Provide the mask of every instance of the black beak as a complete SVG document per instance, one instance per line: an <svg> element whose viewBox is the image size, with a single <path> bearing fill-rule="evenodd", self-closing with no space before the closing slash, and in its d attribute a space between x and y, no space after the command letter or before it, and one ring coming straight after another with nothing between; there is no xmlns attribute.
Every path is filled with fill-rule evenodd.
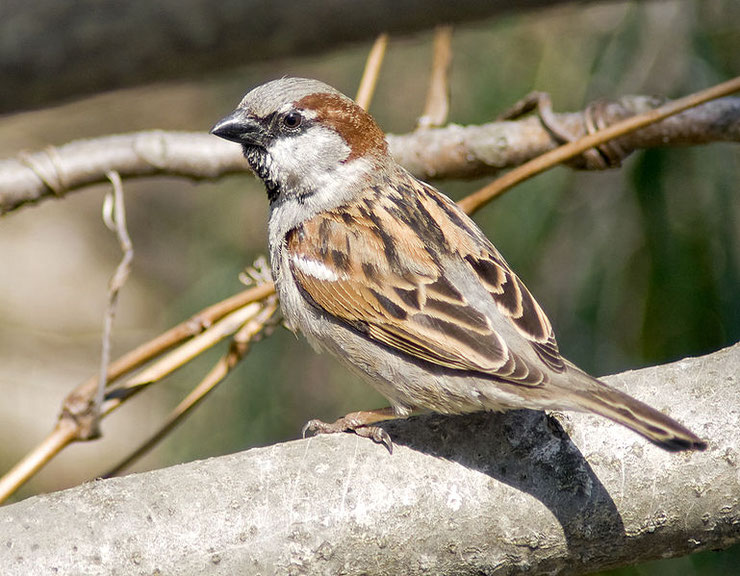
<svg viewBox="0 0 740 576"><path fill-rule="evenodd" d="M214 125L210 132L218 137L244 145L249 146L257 146L264 147L264 130L260 124L254 119L249 117L243 110L237 109Z"/></svg>

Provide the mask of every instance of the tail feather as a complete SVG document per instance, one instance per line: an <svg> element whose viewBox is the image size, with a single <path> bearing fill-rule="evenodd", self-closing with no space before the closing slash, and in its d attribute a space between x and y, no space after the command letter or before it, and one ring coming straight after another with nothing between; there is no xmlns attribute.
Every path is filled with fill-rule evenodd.
<svg viewBox="0 0 740 576"><path fill-rule="evenodd" d="M659 446L669 451L700 450L707 449L707 443L678 422L646 404L635 399L576 369L575 370L590 380L589 384L580 390L575 391L578 405L584 410L596 413L610 419L627 427Z"/></svg>

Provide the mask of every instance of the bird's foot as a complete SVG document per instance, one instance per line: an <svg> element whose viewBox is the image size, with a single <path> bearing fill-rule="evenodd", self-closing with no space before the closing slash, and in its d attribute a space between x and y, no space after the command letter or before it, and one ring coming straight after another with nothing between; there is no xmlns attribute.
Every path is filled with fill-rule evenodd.
<svg viewBox="0 0 740 576"><path fill-rule="evenodd" d="M331 434L343 432L351 432L361 437L370 438L375 442L384 445L392 455L393 444L389 434L382 428L373 424L381 421L391 419L395 416L388 409L381 410L355 412L348 414L332 423L327 423L317 419L311 420L305 424L302 430L302 435L305 439L307 434Z"/></svg>

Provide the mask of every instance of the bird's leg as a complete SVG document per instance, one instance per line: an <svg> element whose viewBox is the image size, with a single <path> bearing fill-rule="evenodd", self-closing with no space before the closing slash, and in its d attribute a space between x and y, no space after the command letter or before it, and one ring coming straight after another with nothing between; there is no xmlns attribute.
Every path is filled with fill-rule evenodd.
<svg viewBox="0 0 740 576"><path fill-rule="evenodd" d="M391 438L383 428L372 425L380 422L399 418L393 408L389 407L375 410L352 412L332 423L327 423L317 419L311 420L304 425L302 432L304 439L307 433L320 434L329 434L343 432L352 432L359 436L370 438L375 442L382 444L392 453L393 446Z"/></svg>

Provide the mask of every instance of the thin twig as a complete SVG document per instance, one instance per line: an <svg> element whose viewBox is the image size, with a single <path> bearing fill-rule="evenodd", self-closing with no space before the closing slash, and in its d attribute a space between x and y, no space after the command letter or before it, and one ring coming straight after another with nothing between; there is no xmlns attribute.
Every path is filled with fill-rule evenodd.
<svg viewBox="0 0 740 576"><path fill-rule="evenodd" d="M726 96L740 90L740 76L707 89L668 103L658 108L627 119L570 143L566 144L539 156L507 173L490 184L463 199L458 203L466 213L471 214L493 199L517 184L573 157L595 146L624 135L711 100Z"/></svg>
<svg viewBox="0 0 740 576"><path fill-rule="evenodd" d="M384 33L377 37L369 53L355 100L357 104L365 110L369 109L375 89L377 81L384 57L388 40L388 35Z"/></svg>
<svg viewBox="0 0 740 576"><path fill-rule="evenodd" d="M560 122L553 110L550 94L543 92L535 91L526 95L509 108L498 116L497 121L513 120L535 110L542 124L561 144L576 141L579 137L571 131L565 122ZM590 169L605 169L619 166L623 156L616 157L613 162L607 162L605 157L595 148L589 148L582 153L582 158L584 162L584 166ZM595 110L595 104L591 103L584 113L584 125L588 125L586 120L589 116L589 110ZM587 133L594 133L597 128L594 128Z"/></svg>
<svg viewBox="0 0 740 576"><path fill-rule="evenodd" d="M198 334L202 333L225 316L253 302L259 301L274 293L274 286L271 282L244 291L204 309L164 333L134 349L110 364L107 376L109 384L142 366L153 359ZM77 414L76 406L85 403L85 398L89 398L91 391L97 384L97 378L91 378L76 388L65 401L65 410Z"/></svg>
<svg viewBox="0 0 740 576"><path fill-rule="evenodd" d="M112 171L107 174L112 186L112 191L106 195L103 210L103 218L108 228L116 233L123 255L110 282L107 307L104 318L104 325L102 339L100 372L97 389L92 409L94 434L100 435L99 424L100 412L104 398L110 357L110 345L113 321L115 316L119 294L129 275L134 254L132 243L127 229L125 208L122 183L119 173Z"/></svg>
<svg viewBox="0 0 740 576"><path fill-rule="evenodd" d="M157 444L178 424L228 375L249 350L250 344L261 331L277 309L277 299L274 295L267 299L260 313L246 323L233 338L229 351L223 356L206 376L178 405L168 416L165 421L157 431L134 451L106 473L104 477L116 476L129 467L152 449Z"/></svg>
<svg viewBox="0 0 740 576"><path fill-rule="evenodd" d="M438 26L435 31L434 42L434 52L432 68L427 94L427 98L423 114L418 121L418 128L428 128L445 125L449 111L449 71L452 59L451 41L452 37L452 26Z"/></svg>
<svg viewBox="0 0 740 576"><path fill-rule="evenodd" d="M65 399L62 414L54 430L9 471L0 478L0 504L4 501L35 474L66 446L75 441L87 439L80 434L82 426L80 422L85 410L89 410L91 400L97 392L98 378L97 374L81 384ZM246 290L227 299L206 308L161 335L131 351L110 364L107 375L108 384L122 377L194 335L200 333L227 315L243 307L266 298L274 294L274 285L270 282ZM115 406L103 405L102 418L126 400L121 398Z"/></svg>
<svg viewBox="0 0 740 576"><path fill-rule="evenodd" d="M246 322L252 319L259 313L262 305L258 302L254 302L233 312L217 322L207 330L181 345L126 381L116 386L108 391L102 409L102 413L109 414L116 409L133 394L169 375L225 338L235 333Z"/></svg>
<svg viewBox="0 0 740 576"><path fill-rule="evenodd" d="M0 505L4 502L70 443L75 440L77 432L75 423L68 420L59 420L54 429L41 443L28 453L12 468L0 478Z"/></svg>

